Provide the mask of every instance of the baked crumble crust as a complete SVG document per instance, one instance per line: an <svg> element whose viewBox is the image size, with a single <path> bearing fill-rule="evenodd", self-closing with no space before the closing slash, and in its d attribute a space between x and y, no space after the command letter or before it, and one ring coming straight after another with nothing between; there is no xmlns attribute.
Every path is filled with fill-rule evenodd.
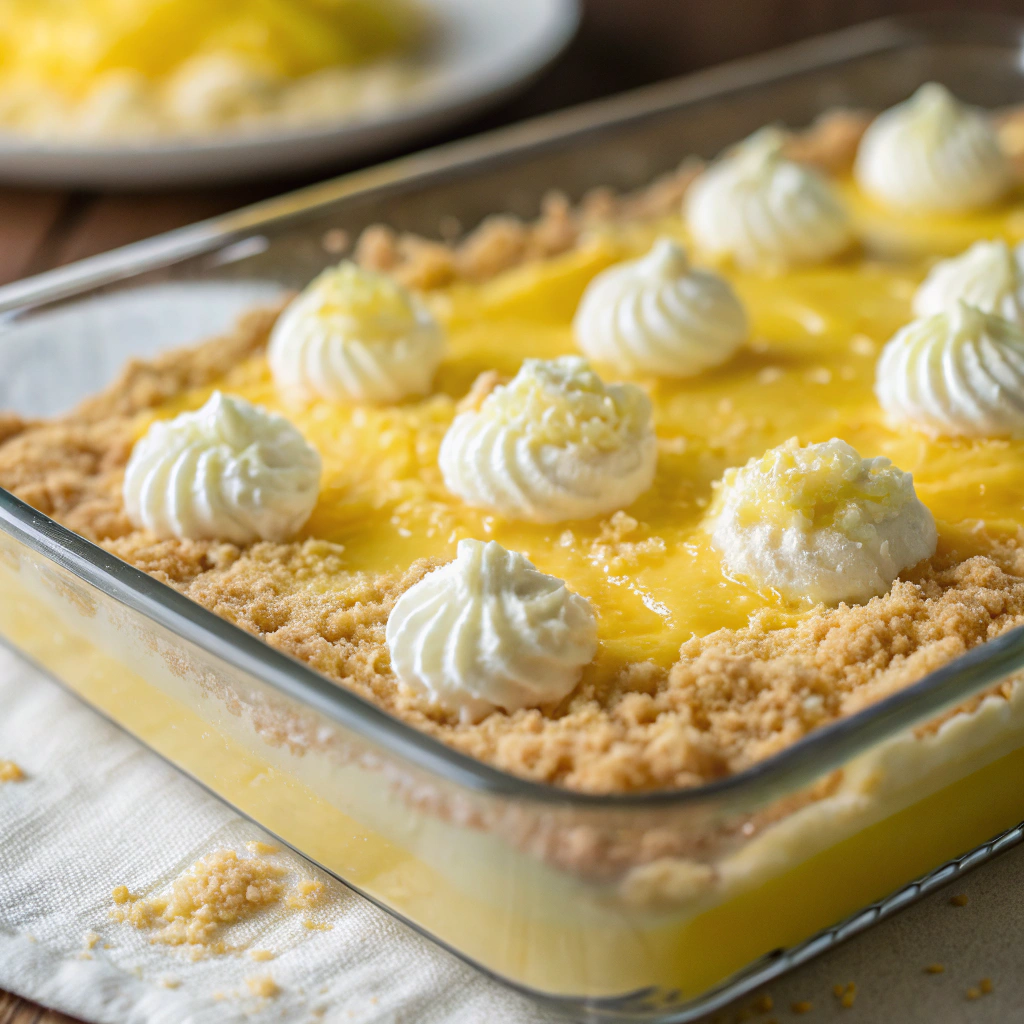
<svg viewBox="0 0 1024 1024"><path fill-rule="evenodd" d="M399 573L374 576L348 570L342 547L316 540L238 548L232 544L155 539L127 523L120 496L123 471L143 412L186 388L209 384L239 360L263 349L277 310L265 310L244 318L234 332L190 350L167 354L150 363L133 363L117 383L64 419L43 423L0 419L0 486L199 603L460 751L523 777L595 793L693 786L740 771L788 746L814 728L848 715L910 683L980 643L1024 623L1024 554L1016 537L993 538L963 554L947 545L884 595L858 607L819 608L791 627L779 629L766 612L739 630L722 630L683 645L678 661L667 670L650 663L625 664L610 684L587 680L559 707L492 715L477 725L462 725L395 685L384 639L386 619L398 596L436 565L424 560ZM430 289L459 280L481 281L519 263L567 250L596 221L655 217L676 207L698 167L691 164L633 197L594 193L575 210L563 199L550 199L536 224L492 217L459 246L449 247L374 227L363 235L356 252L364 264L394 273L413 286ZM835 171L850 161L866 117L835 113L792 142L794 154ZM598 542L628 561L631 547L648 541L624 513L609 523Z"/></svg>

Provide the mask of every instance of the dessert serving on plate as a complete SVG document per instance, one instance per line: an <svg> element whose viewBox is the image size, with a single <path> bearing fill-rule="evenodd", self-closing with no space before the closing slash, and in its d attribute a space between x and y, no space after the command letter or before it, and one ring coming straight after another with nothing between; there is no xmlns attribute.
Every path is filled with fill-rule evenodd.
<svg viewBox="0 0 1024 1024"><path fill-rule="evenodd" d="M452 247L376 228L280 310L254 311L231 335L127 369L118 383L58 421L0 420L0 484L46 515L432 738L510 775L572 793L623 795L703 787L731 779L1024 623L1024 502L1024 279L1019 251L1024 222L1008 128L934 83L874 120L837 112L799 135L765 127L703 168L693 163L634 197L595 192L575 208L555 198L535 225L496 216ZM1024 697L1006 681L743 819L710 818L701 830L466 811L418 788L407 800L520 850L540 878L520 944L496 909L463 911L465 880L411 874L394 890L354 881L497 972L548 991L609 995L648 984L696 995L765 952L794 942L999 829L970 816L929 832L929 801L998 791L991 821L1021 809L1002 783L1019 773ZM317 740L291 730L278 763L310 777ZM869 877L841 874L892 846L898 850ZM492 884L486 898L512 913Z"/></svg>
<svg viewBox="0 0 1024 1024"><path fill-rule="evenodd" d="M107 0L7 0L0 11L0 129L17 135L52 140L129 140L137 143L179 136L201 136L268 126L292 126L371 115L405 98L417 82L416 53L429 28L423 12L410 0L276 0L270 3L235 2L214 4L185 0L141 0L128 4Z"/></svg>

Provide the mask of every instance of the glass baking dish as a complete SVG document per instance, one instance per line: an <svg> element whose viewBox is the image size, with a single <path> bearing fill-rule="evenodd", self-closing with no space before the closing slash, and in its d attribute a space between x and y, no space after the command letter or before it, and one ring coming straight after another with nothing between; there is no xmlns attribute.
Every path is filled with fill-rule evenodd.
<svg viewBox="0 0 1024 1024"><path fill-rule="evenodd" d="M1008 632L874 706L821 730L742 774L693 790L614 796L583 795L515 778L443 746L79 537L0 489L0 635L129 732L338 878L487 973L570 1015L597 1021L687 1021L728 1002L1019 839L1024 801L1018 782L1024 769L1024 631ZM692 153L707 156L770 120L801 126L835 105L881 109L933 78L978 104L999 106L1024 99L1023 22L961 16L880 22L365 171L0 290L0 407L43 416L59 412L106 384L125 359L211 334L236 310L306 282L374 221L437 237L471 227L490 212L536 215L545 191L558 187L575 199L591 186L638 187ZM1009 680L1008 696L980 695Z"/></svg>

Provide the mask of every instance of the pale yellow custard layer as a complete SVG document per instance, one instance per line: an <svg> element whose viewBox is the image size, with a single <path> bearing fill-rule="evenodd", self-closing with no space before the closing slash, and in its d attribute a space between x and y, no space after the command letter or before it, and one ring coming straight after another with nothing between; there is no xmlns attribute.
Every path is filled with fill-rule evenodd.
<svg viewBox="0 0 1024 1024"><path fill-rule="evenodd" d="M927 258L887 262L858 253L836 263L770 277L723 268L752 314L751 343L725 366L685 381L641 380L653 399L660 451L656 484L617 519L541 526L512 522L468 508L445 490L437 465L438 446L462 399L480 374L493 370L511 377L524 357L548 357L576 351L569 323L585 284L601 269L644 251L658 233L686 237L680 221L604 233L569 254L512 270L483 285L459 285L429 298L449 334L448 349L431 398L391 407L348 406L319 401L289 406L275 390L262 357L239 367L219 383L222 388L286 414L320 450L326 462L321 496L304 533L344 544L347 567L377 572L404 568L420 557L452 558L459 538L491 538L526 555L542 570L560 577L595 604L602 643L593 671L601 674L626 662L651 659L668 666L686 639L725 627L742 627L758 609L775 608L782 626L803 612L727 576L702 527L714 483L724 471L796 435L805 444L841 436L865 456L884 455L913 474L919 496L939 521L940 543L954 541L964 555L984 550L985 538L975 534L978 519L996 534L1024 525L1024 442L933 440L912 430L888 428L872 392L877 355L890 336L911 318L911 297L931 261ZM963 243L997 234L1014 237L1014 224L1024 224L1024 209L1014 206L997 213L956 220ZM211 389L202 389L161 408L161 417L202 404ZM906 237L926 242L911 218L898 227ZM853 203L858 219L866 217L867 203Z"/></svg>

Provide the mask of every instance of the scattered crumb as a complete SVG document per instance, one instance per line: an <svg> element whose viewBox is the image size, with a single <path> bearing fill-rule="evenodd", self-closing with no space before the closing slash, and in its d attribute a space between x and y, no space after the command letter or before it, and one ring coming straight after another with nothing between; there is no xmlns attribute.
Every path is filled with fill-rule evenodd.
<svg viewBox="0 0 1024 1024"><path fill-rule="evenodd" d="M169 989L175 989L181 986L181 981L174 977L164 977L158 980L161 987Z"/></svg>
<svg viewBox="0 0 1024 1024"><path fill-rule="evenodd" d="M303 879L298 881L286 899L286 905L292 909L309 909L315 906L321 901L325 888L323 882L313 879Z"/></svg>
<svg viewBox="0 0 1024 1024"><path fill-rule="evenodd" d="M955 906L960 907L966 906L968 902L968 897L964 894L958 894L950 898L950 903Z"/></svg>
<svg viewBox="0 0 1024 1024"><path fill-rule="evenodd" d="M267 856L274 855L280 852L280 847L260 841L251 841L246 843L246 848L249 853L256 855Z"/></svg>
<svg viewBox="0 0 1024 1024"><path fill-rule="evenodd" d="M122 885L113 891L114 902L123 908L112 911L114 918L141 930L155 929L151 941L171 945L190 945L195 959L206 953L222 953L230 950L219 937L221 928L245 919L258 910L279 902L282 890L281 877L286 873L284 868L258 857L241 858L231 849L222 849L198 860L173 882L170 892L144 899L132 896Z"/></svg>
<svg viewBox="0 0 1024 1024"><path fill-rule="evenodd" d="M136 900L140 897L131 894L127 886L122 885L115 887L112 891L112 898L115 904L121 905Z"/></svg>
<svg viewBox="0 0 1024 1024"><path fill-rule="evenodd" d="M83 944L86 950L90 950L94 949L102 937L96 932L91 930L86 932L83 938Z"/></svg>
<svg viewBox="0 0 1024 1024"><path fill-rule="evenodd" d="M15 782L23 781L26 777L24 772L19 765L13 761L9 760L0 759L0 783Z"/></svg>
<svg viewBox="0 0 1024 1024"><path fill-rule="evenodd" d="M93 960L94 958L92 952L82 951L77 954L77 959L82 960Z"/></svg>
<svg viewBox="0 0 1024 1024"><path fill-rule="evenodd" d="M279 994L280 988L270 975L262 975L260 976L251 976L246 979L246 984L252 995L262 998L273 998Z"/></svg>
<svg viewBox="0 0 1024 1024"><path fill-rule="evenodd" d="M328 931L333 930L333 925L328 923L318 923L310 919L306 919L303 921L303 925L307 930Z"/></svg>
<svg viewBox="0 0 1024 1024"><path fill-rule="evenodd" d="M937 963L926 965L925 970L926 973L935 975L944 973L944 965Z"/></svg>
<svg viewBox="0 0 1024 1024"><path fill-rule="evenodd" d="M791 1006L792 1012L796 1014L804 1014L810 1012L814 1006L810 1001L802 1000L803 1001L794 1002Z"/></svg>
<svg viewBox="0 0 1024 1024"><path fill-rule="evenodd" d="M975 987L972 987L967 990L966 995L967 1000L975 1000L981 997L981 992L979 988Z"/></svg>
<svg viewBox="0 0 1024 1024"><path fill-rule="evenodd" d="M254 949L249 951L249 957L253 960L259 962L264 962L273 959L275 955L272 951L265 949Z"/></svg>
<svg viewBox="0 0 1024 1024"><path fill-rule="evenodd" d="M657 557L664 554L666 549L665 541L660 536L649 536L649 528L620 509L608 520L600 522L600 534L591 544L587 558L594 566L616 574L637 567L643 559Z"/></svg>
<svg viewBox="0 0 1024 1024"><path fill-rule="evenodd" d="M754 1006L755 1010L760 1013L766 1013L771 1011L774 1005L772 996L768 994L763 994L755 1001Z"/></svg>
<svg viewBox="0 0 1024 1024"><path fill-rule="evenodd" d="M986 977L979 982L979 988L982 994L990 994L993 990L993 985L990 978Z"/></svg>

